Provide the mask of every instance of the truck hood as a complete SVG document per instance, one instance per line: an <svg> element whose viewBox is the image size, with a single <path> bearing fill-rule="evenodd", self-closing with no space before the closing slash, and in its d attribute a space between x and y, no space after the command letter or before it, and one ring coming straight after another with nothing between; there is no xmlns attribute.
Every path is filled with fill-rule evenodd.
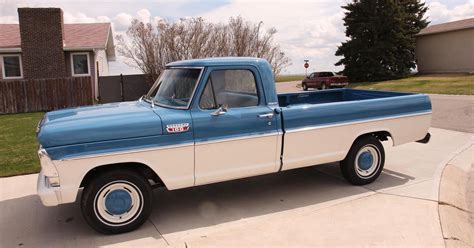
<svg viewBox="0 0 474 248"><path fill-rule="evenodd" d="M129 102L115 103L100 105L67 109L55 111L47 113L39 125L39 130L37 136L39 142L44 148L84 143L122 139L158 135L162 135L162 125L160 117L148 106L144 103L135 101Z"/></svg>

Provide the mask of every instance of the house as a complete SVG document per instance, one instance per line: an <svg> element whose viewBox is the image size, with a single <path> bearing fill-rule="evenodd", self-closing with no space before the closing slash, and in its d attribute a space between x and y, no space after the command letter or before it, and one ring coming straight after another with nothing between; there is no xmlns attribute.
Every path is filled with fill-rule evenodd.
<svg viewBox="0 0 474 248"><path fill-rule="evenodd" d="M109 74L109 61L115 61L115 53L113 37L110 23L64 24L62 10L58 8L18 8L19 24L0 24L0 63L1 69L0 80L37 79L75 77L91 77L93 94L96 98L98 94L98 76L105 76Z"/></svg>
<svg viewBox="0 0 474 248"><path fill-rule="evenodd" d="M416 45L415 54L418 66L419 73L474 73L474 18L463 20L429 26L419 32L416 36Z"/></svg>

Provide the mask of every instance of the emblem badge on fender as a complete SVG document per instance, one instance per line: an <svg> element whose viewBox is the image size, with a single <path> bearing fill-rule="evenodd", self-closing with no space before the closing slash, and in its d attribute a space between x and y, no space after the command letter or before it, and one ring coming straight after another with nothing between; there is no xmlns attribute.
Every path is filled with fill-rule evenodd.
<svg viewBox="0 0 474 248"><path fill-rule="evenodd" d="M168 133L176 133L187 132L189 129L189 123L180 123L178 124L170 124L166 125L166 129Z"/></svg>

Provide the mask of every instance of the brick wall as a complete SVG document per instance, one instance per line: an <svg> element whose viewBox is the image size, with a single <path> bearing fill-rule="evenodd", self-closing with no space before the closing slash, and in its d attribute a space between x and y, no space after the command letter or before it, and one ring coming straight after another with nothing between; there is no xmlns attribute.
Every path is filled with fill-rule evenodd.
<svg viewBox="0 0 474 248"><path fill-rule="evenodd" d="M65 57L63 49L64 28L62 10L58 8L19 8L18 11L19 16L22 56L23 74L25 79L54 78L67 77L66 68Z"/></svg>

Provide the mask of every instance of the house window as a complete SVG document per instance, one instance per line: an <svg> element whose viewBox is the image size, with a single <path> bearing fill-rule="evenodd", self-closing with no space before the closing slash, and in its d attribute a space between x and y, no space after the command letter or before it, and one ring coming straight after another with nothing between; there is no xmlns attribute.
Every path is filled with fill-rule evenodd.
<svg viewBox="0 0 474 248"><path fill-rule="evenodd" d="M20 79L23 77L22 73L22 69L21 56L19 55L5 55L1 57L3 78L6 79Z"/></svg>
<svg viewBox="0 0 474 248"><path fill-rule="evenodd" d="M71 69L73 77L74 76L89 76L90 74L90 69L89 54L87 53L72 53L71 56L71 65L72 69Z"/></svg>

